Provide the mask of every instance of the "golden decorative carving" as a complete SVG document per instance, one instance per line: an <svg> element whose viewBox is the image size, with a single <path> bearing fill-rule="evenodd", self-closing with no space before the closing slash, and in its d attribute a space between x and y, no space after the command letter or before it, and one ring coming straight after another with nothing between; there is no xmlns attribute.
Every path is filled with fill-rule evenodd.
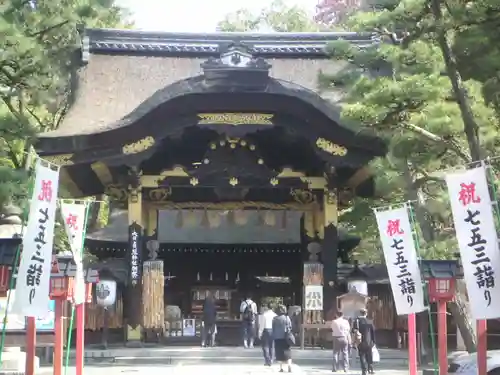
<svg viewBox="0 0 500 375"><path fill-rule="evenodd" d="M109 184L111 185L106 186L105 193L107 195L114 200L123 202L128 200L128 190L124 187L121 185L113 184Z"/></svg>
<svg viewBox="0 0 500 375"><path fill-rule="evenodd" d="M333 204L331 205L337 204L337 194L336 190L325 190L324 194L326 195L326 203L329 204Z"/></svg>
<svg viewBox="0 0 500 375"><path fill-rule="evenodd" d="M70 160L73 156L73 154L61 154L57 155L43 156L42 159L59 166L72 165L75 163L71 160Z"/></svg>
<svg viewBox="0 0 500 375"><path fill-rule="evenodd" d="M195 186L199 184L199 180L197 178L193 177L190 180L190 184L193 186Z"/></svg>
<svg viewBox="0 0 500 375"><path fill-rule="evenodd" d="M234 187L235 186L239 183L238 179L235 177L233 177L229 179L229 184Z"/></svg>
<svg viewBox="0 0 500 375"><path fill-rule="evenodd" d="M270 180L270 184L273 186L275 186L279 184L279 180L276 178L271 178Z"/></svg>
<svg viewBox="0 0 500 375"><path fill-rule="evenodd" d="M344 156L347 154L348 150L343 146L341 146L323 138L318 138L316 142L316 146L320 149L332 155L339 156Z"/></svg>
<svg viewBox="0 0 500 375"><path fill-rule="evenodd" d="M148 149L154 145L155 141L153 137L149 136L148 136L136 142L124 145L122 148L122 153L127 155L139 153L144 151Z"/></svg>
<svg viewBox="0 0 500 375"><path fill-rule="evenodd" d="M285 166L278 176L278 177L283 178L297 178L306 177L304 173L303 172L295 171L292 168L286 167Z"/></svg>
<svg viewBox="0 0 500 375"><path fill-rule="evenodd" d="M315 202L316 202L316 197L312 191L303 189L291 189L290 194L294 199L296 201L299 203L308 204Z"/></svg>
<svg viewBox="0 0 500 375"><path fill-rule="evenodd" d="M135 203L139 202L139 190L137 189L130 189L129 194L129 203Z"/></svg>
<svg viewBox="0 0 500 375"><path fill-rule="evenodd" d="M199 120L198 124L219 124L230 125L235 126L248 124L257 125L273 125L272 120L274 114L252 113L201 113L203 114L198 114Z"/></svg>
<svg viewBox="0 0 500 375"><path fill-rule="evenodd" d="M172 189L170 188L157 188L151 190L148 195L150 200L153 201L164 201L168 199L172 194Z"/></svg>

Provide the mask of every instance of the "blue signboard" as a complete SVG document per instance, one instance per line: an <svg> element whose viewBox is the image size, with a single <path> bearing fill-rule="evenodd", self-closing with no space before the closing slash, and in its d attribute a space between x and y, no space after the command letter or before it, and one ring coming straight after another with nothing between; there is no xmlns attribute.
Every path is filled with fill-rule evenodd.
<svg viewBox="0 0 500 375"><path fill-rule="evenodd" d="M49 306L49 310L46 317L36 319L36 327L37 331L50 331L54 330L55 322L55 302L54 300L50 300Z"/></svg>

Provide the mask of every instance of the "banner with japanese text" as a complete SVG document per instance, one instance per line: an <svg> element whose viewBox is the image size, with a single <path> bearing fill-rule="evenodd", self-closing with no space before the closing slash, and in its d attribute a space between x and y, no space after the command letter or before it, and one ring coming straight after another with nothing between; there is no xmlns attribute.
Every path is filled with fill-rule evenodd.
<svg viewBox="0 0 500 375"><path fill-rule="evenodd" d="M496 281L496 276L500 274L500 255L497 235L486 175L485 166L449 174L445 178L448 189L456 234L459 246L465 281L467 288L473 319L493 319L500 318L500 281Z"/></svg>
<svg viewBox="0 0 500 375"><path fill-rule="evenodd" d="M35 179L28 220L22 243L22 252L17 276L15 293L16 297L12 308L12 312L23 316L40 318L48 316L50 303L49 293L50 289L50 279L53 243L59 178L59 169L54 166L47 166L43 160L38 160L35 169Z"/></svg>
<svg viewBox="0 0 500 375"><path fill-rule="evenodd" d="M86 217L87 202L75 202L61 201L60 208L61 215L63 219L66 232L70 243L71 249L76 266L76 272L73 296L73 302L77 305L85 302L86 298L85 291L85 287L83 271L82 254L84 239L84 232Z"/></svg>
<svg viewBox="0 0 500 375"><path fill-rule="evenodd" d="M408 213L408 207L405 205L399 208L381 211L375 211L376 218L379 230L385 261L387 268L396 308L398 315L417 313L425 310L423 287L413 235Z"/></svg>

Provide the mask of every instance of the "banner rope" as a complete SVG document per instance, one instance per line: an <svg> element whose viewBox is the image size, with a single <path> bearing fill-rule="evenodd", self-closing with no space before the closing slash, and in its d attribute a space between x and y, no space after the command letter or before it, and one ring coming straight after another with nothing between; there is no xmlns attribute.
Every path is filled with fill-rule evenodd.
<svg viewBox="0 0 500 375"><path fill-rule="evenodd" d="M432 320L431 307L427 283L425 279L425 276L423 271L420 242L418 231L417 223L414 211L411 202L407 202L406 205L409 214L410 224L412 231L412 235L414 242L415 248L417 255L421 277L423 284L423 288L424 302L428 308L428 313L429 327L432 334L430 335L432 351L433 360L434 374L437 375L439 370L438 364L436 342L435 336L434 325Z"/></svg>
<svg viewBox="0 0 500 375"><path fill-rule="evenodd" d="M67 334L67 338L64 368L64 375L67 375L67 371L69 366L70 353L72 334L73 329L74 325L75 315L75 305L76 304L72 303L71 311L71 315L70 322ZM84 242L86 235L88 220L90 212L90 208L94 200L89 199L86 203L86 206L84 220L84 225L82 233L83 240L82 242L82 246L79 251L80 251L80 258L83 263L83 254Z"/></svg>

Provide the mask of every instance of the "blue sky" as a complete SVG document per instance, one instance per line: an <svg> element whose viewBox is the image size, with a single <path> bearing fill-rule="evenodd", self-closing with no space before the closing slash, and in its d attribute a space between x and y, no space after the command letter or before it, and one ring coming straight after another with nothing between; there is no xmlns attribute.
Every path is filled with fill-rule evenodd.
<svg viewBox="0 0 500 375"><path fill-rule="evenodd" d="M137 28L144 30L165 31L182 32L180 31L193 32L209 32L214 31L218 21L222 19L227 14L235 11L241 8L247 8L257 12L271 3L271 0L160 0L116 0L119 4L129 9L132 13ZM318 0L284 0L284 3L291 6L296 5L300 6L313 12Z"/></svg>

